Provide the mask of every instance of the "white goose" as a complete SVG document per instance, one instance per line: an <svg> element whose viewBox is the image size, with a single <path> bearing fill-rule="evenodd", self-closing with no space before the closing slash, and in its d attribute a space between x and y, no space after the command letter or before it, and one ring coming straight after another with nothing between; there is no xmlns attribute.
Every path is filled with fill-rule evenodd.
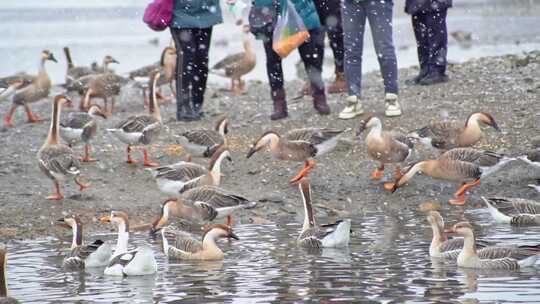
<svg viewBox="0 0 540 304"><path fill-rule="evenodd" d="M129 223L127 214L120 211L112 211L109 216L100 217L100 221L105 222L113 222L118 228L118 238L116 247L111 260L104 271L104 275L119 276L128 276L149 275L157 272L157 264L152 250L147 246L143 246L136 249L128 251L129 229Z"/></svg>
<svg viewBox="0 0 540 304"><path fill-rule="evenodd" d="M311 198L311 190L309 181L305 178L302 178L299 183L299 189L302 196L304 208L304 223L300 234L297 240L298 244L304 247L312 248L333 247L347 247L350 241L351 221L350 219L340 220L334 223L317 226L315 222Z"/></svg>

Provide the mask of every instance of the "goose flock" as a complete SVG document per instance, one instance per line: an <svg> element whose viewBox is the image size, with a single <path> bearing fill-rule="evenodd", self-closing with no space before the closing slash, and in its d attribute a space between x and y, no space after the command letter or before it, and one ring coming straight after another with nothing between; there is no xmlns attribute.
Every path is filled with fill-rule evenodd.
<svg viewBox="0 0 540 304"><path fill-rule="evenodd" d="M65 92L53 98L51 120L47 137L37 155L38 167L53 184L54 190L47 200L63 200L62 186L72 179L82 192L92 185L81 176L81 163L91 163L91 143L105 119L114 114L115 98L124 84L129 81L138 81L147 101L148 112L127 117L106 131L126 145L126 163L136 163L132 151L143 150L143 166L151 173L158 189L169 197L161 206L160 212L150 226L150 234L161 239L164 252L169 259L198 260L217 260L226 258L217 241L223 238L239 240L233 229L233 215L243 210L257 207L257 203L232 190L220 187L222 176L221 168L223 160L232 161L227 138L230 120L226 116L219 118L213 129L192 129L173 136L188 154L187 160L168 165L159 165L150 159L148 146L155 142L164 128L159 101L166 99L158 89L163 85L172 85L176 52L173 47L166 47L157 63L132 71L128 81L115 73L107 67L117 61L111 56L104 57L102 66L83 67L74 65L69 48L64 49L67 62ZM394 179L384 182L383 189L394 192L408 184L419 171L430 178L456 182L460 186L449 203L453 205L464 205L467 201L467 190L478 185L485 176L498 172L509 162L522 161L532 166L540 167L540 150L507 155L472 147L483 137L484 125L500 131L495 119L487 112L474 112L462 124L442 123L430 124L403 135L384 128L381 119L372 115L363 118L356 124L358 138L365 133L365 145L368 157L378 165L370 178L377 180L382 179L385 166L395 166ZM290 184L297 185L304 210L304 221L296 242L299 246L308 248L347 247L351 238L351 219L347 218L320 225L315 219L309 175L315 168L317 158L334 150L349 129L305 127L291 130L282 135L273 130L264 131L246 150L248 159L267 147L274 159L305 164L302 170L290 180ZM114 224L118 230L116 247L101 239L85 244L83 240L83 224L78 215L69 215L57 221L58 225L70 229L73 233L70 253L64 258L63 267L81 269L92 267L104 267L104 274L114 276L131 276L152 274L159 271L152 249L148 246L129 248L130 227L128 213L114 209L110 214L99 218L100 222ZM428 252L430 257L455 260L459 267L514 270L534 266L540 252L540 245L492 244L475 238L473 224L462 221L446 229L442 214L430 210L426 218L434 233ZM10 100L13 105L4 119L6 127L13 127L12 115L19 106L24 106L30 123L40 120L29 108L30 104L46 98L51 90L51 82L45 68L46 61L57 61L51 51L46 50L41 53L38 75L18 74L0 79L0 100ZM496 222L519 226L540 225L540 202L518 198L481 197ZM235 66L224 67L226 76L231 78L233 91L243 90L242 76L255 65L251 48L247 42L246 51L221 62L214 69L233 64L240 65L243 71L231 71ZM180 230L168 223L176 217L204 224L202 238ZM6 248L0 248L0 297L7 297ZM409 163L416 143L425 145L434 152L432 158ZM62 109L73 104L67 92L76 92L81 98L79 109L68 113L66 119L62 120ZM78 157L71 148L78 143L84 144L84 156ZM192 157L210 159L208 167L194 162ZM102 107L92 102L96 97L104 100Z"/></svg>

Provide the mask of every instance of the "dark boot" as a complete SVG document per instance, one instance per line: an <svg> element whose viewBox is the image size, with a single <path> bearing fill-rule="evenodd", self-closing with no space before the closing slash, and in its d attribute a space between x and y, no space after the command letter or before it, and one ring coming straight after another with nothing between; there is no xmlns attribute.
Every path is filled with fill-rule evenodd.
<svg viewBox="0 0 540 304"><path fill-rule="evenodd" d="M345 77L343 72L337 72L335 76L335 79L333 83L328 86L328 92L329 94L342 93L346 91L346 84Z"/></svg>
<svg viewBox="0 0 540 304"><path fill-rule="evenodd" d="M203 107L202 103L194 103L193 106L193 110L195 113L197 115L202 118L203 117L204 117Z"/></svg>
<svg viewBox="0 0 540 304"><path fill-rule="evenodd" d="M271 95L272 97L274 110L270 117L271 120L277 120L285 118L288 116L287 106L286 95L284 89L279 89L277 90L272 92Z"/></svg>
<svg viewBox="0 0 540 304"><path fill-rule="evenodd" d="M448 80L448 76L443 73L445 72L441 72L439 69L433 68L434 69L430 69L429 73L423 78L419 81L419 84L425 86L430 85L447 82Z"/></svg>
<svg viewBox="0 0 540 304"><path fill-rule="evenodd" d="M428 71L429 71L427 67L421 67L418 75L412 78L405 80L405 84L410 85L417 85L426 75L427 77Z"/></svg>
<svg viewBox="0 0 540 304"><path fill-rule="evenodd" d="M331 110L327 103L326 98L325 92L324 88L320 88L315 85L312 85L311 87L314 106L317 112L321 115L326 115L330 114Z"/></svg>
<svg viewBox="0 0 540 304"><path fill-rule="evenodd" d="M182 102L179 104L177 104L177 120L180 121L191 121L200 120L200 116L196 114L193 110L191 106L191 100L188 98L183 98Z"/></svg>

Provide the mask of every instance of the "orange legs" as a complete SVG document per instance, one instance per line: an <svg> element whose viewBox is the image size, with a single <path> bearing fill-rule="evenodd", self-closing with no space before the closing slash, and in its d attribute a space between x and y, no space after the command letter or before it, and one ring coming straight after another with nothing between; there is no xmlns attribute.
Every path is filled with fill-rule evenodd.
<svg viewBox="0 0 540 304"><path fill-rule="evenodd" d="M383 177L384 169L384 164L380 164L382 165L376 169L371 175L371 179L375 180L379 180Z"/></svg>
<svg viewBox="0 0 540 304"><path fill-rule="evenodd" d="M79 190L82 191L90 187L90 183L84 183L80 182L76 177L75 179L75 183L79 186Z"/></svg>
<svg viewBox="0 0 540 304"><path fill-rule="evenodd" d="M85 146L85 154L83 158L80 160L83 162L94 162L98 160L91 158L90 158L89 154L90 150L90 146L91 145L87 144Z"/></svg>
<svg viewBox="0 0 540 304"><path fill-rule="evenodd" d="M61 200L65 197L61 194L60 189L60 187L58 182L54 181L55 190L55 194L46 197L47 200Z"/></svg>
<svg viewBox="0 0 540 304"><path fill-rule="evenodd" d="M396 166L394 176L396 183L403 175L401 171L400 166ZM393 182L385 182L384 184L384 188L387 190L391 191L395 189L394 188L395 183Z"/></svg>
<svg viewBox="0 0 540 304"><path fill-rule="evenodd" d="M449 203L453 205L463 205L466 203L467 197L466 198L465 192L469 189L480 184L480 180L478 179L472 182L463 184L454 195L456 199L451 199L450 198Z"/></svg>
<svg viewBox="0 0 540 304"><path fill-rule="evenodd" d="M24 106L27 116L29 124L30 123L36 123L41 122L41 119L33 114L29 106L25 104Z"/></svg>
<svg viewBox="0 0 540 304"><path fill-rule="evenodd" d="M143 148L144 158L144 166L147 167L157 167L160 165L156 163L149 160L148 155L147 149L145 148Z"/></svg>
<svg viewBox="0 0 540 304"><path fill-rule="evenodd" d="M306 161L304 167L294 178L290 180L290 183L293 184L299 182L302 178L307 177L309 173L315 166L315 161L310 159Z"/></svg>
<svg viewBox="0 0 540 304"><path fill-rule="evenodd" d="M13 115L17 108L17 105L13 104L10 109L8 113L5 117L4 119L4 123L6 127L13 127L12 118Z"/></svg>
<svg viewBox="0 0 540 304"><path fill-rule="evenodd" d="M127 151L127 161L125 161L129 164L134 164L138 162L134 160L133 160L131 156L131 148L128 144L127 148L126 153Z"/></svg>
<svg viewBox="0 0 540 304"><path fill-rule="evenodd" d="M232 217L231 215L227 215L227 226L232 227L233 221L232 222Z"/></svg>

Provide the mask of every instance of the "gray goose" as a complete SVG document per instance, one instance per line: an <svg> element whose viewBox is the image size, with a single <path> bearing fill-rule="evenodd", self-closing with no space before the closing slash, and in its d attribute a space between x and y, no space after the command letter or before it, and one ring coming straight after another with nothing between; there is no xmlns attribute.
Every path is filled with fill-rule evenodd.
<svg viewBox="0 0 540 304"><path fill-rule="evenodd" d="M450 229L445 230L445 232L459 235L464 238L464 244L462 249L457 258L457 265L460 267L480 269L518 270L523 267L532 267L536 262L540 253L540 245L526 246L501 246L501 245L483 248L482 251L486 251L482 256L477 252L475 238L473 228L471 224L467 222L461 222L456 224Z"/></svg>
<svg viewBox="0 0 540 304"><path fill-rule="evenodd" d="M499 197L493 198L486 198L482 196L482 199L488 207L488 211L496 222L510 224L516 226L536 226L540 225L540 202L525 199L515 198L503 198Z"/></svg>
<svg viewBox="0 0 540 304"><path fill-rule="evenodd" d="M221 179L221 164L224 159L232 161L229 150L224 147L222 147L215 152L210 161L208 168L195 163L182 161L171 165L150 169L159 189L164 193L174 197L188 190L205 185L210 185L219 186Z"/></svg>
<svg viewBox="0 0 540 304"><path fill-rule="evenodd" d="M44 174L53 181L55 188L55 194L47 197L48 200L60 200L64 198L60 190L60 183L68 179L74 179L75 183L79 186L81 191L89 187L89 184L85 184L79 181L80 169L79 171L80 164L78 160L74 155L72 150L67 146L59 143L59 120L62 105L71 103L72 102L63 95L57 95L54 99L52 110L52 117L49 132L46 141L39 150L37 155L39 167Z"/></svg>
<svg viewBox="0 0 540 304"><path fill-rule="evenodd" d="M378 180L382 178L386 164L391 163L398 163L395 170L395 178L399 179L402 175L399 163L405 162L410 156L412 152L413 144L408 138L402 135L397 135L383 130L381 120L374 116L369 116L361 121L356 135L360 135L366 128L370 130L365 140L368 154L371 158L379 164L376 170L372 173L371 178L375 180ZM392 189L394 183L385 183L385 188Z"/></svg>
<svg viewBox="0 0 540 304"><path fill-rule="evenodd" d="M65 87L71 87L72 83L76 80L82 77L88 75L95 74L98 72L90 66L75 66L72 59L71 53L69 47L63 47L64 54L66 58L67 68L66 72Z"/></svg>
<svg viewBox="0 0 540 304"><path fill-rule="evenodd" d="M196 222L206 222L225 217L227 217L227 225L231 227L232 221L232 214L239 210L252 208L256 206L256 202L252 202L242 196L215 186L205 186L194 188L184 192L180 198L173 199L169 199L163 203L159 217L152 223L151 232L154 233L160 228L164 227L171 216L179 217Z"/></svg>
<svg viewBox="0 0 540 304"><path fill-rule="evenodd" d="M80 142L85 142L85 154L81 161L86 162L90 162L97 161L89 157L90 149L90 142L96 135L98 127L97 117L107 118L105 112L97 105L90 106L85 106L89 110L86 112L73 112L69 113L67 120L66 120L60 124L60 135L65 142L67 142L70 147Z"/></svg>
<svg viewBox="0 0 540 304"><path fill-rule="evenodd" d="M115 102L115 96L119 95L122 85L128 81L120 76L110 71L106 71L106 72L99 74L94 75L89 81L87 87L86 93L84 98L99 98L103 99L104 103L104 108L110 115L114 112ZM116 59L110 57L110 63L119 63ZM112 106L108 107L108 101L109 97L111 100L111 105Z"/></svg>
<svg viewBox="0 0 540 304"><path fill-rule="evenodd" d="M505 164L513 159L501 154L496 153L489 151L480 150L469 148L456 148L448 151L439 156L437 159L420 161L412 165L404 172L403 176L397 179L392 189L393 192L406 183L417 173L421 172L433 178L457 182L461 182L464 185L454 194L455 198L448 201L454 205L461 205L465 204L467 199L464 193L470 188L480 184L480 179L496 171Z"/></svg>
<svg viewBox="0 0 540 304"><path fill-rule="evenodd" d="M81 97L81 103L79 104L80 110L85 110L83 101L86 92L88 88L89 83L98 75L106 73L113 73L109 66L112 63L118 63L111 55L106 55L103 59L102 66L94 65L91 66L92 73L76 78L72 79L64 85L64 86L68 92L77 92Z"/></svg>
<svg viewBox="0 0 540 304"><path fill-rule="evenodd" d="M38 74L31 84L17 91L9 97L12 103L11 107L4 119L4 124L9 127L13 127L12 117L18 107L23 106L27 114L28 122L33 123L42 121L41 119L33 114L29 106L29 104L48 97L51 87L51 81L45 69L45 62L49 60L52 61L57 62L53 54L47 50L41 52L41 59Z"/></svg>
<svg viewBox="0 0 540 304"><path fill-rule="evenodd" d="M251 146L246 157L249 158L258 151L268 146L273 157L279 160L285 160L299 162L304 162L304 168L289 182L294 183L299 181L304 177L308 175L315 165L313 158L318 157L334 149L338 142L339 137L346 130L323 128L303 128L301 129L294 129L286 133L283 137L274 131L267 131L256 140Z"/></svg>
<svg viewBox="0 0 540 304"><path fill-rule="evenodd" d="M137 163L131 157L131 153L132 145L148 145L154 141L160 134L162 127L162 120L158 104L156 98L155 90L157 81L160 76L159 72L154 72L151 77L150 99L149 114L142 114L131 116L119 123L115 128L106 129L121 141L127 145L127 164ZM157 167L158 164L149 160L147 150L144 146L143 150L144 154L144 166L151 167Z"/></svg>
<svg viewBox="0 0 540 304"><path fill-rule="evenodd" d="M11 304L20 303L16 299L9 296L9 293L7 281L7 249L0 245L0 304Z"/></svg>
<svg viewBox="0 0 540 304"><path fill-rule="evenodd" d="M60 219L57 222L59 226L72 230L72 239L71 250L68 256L65 257L63 261L63 267L70 269L80 269L107 266L112 255L112 249L110 245L100 240L96 240L92 243L83 245L83 226L79 217L75 215L71 215Z"/></svg>
<svg viewBox="0 0 540 304"><path fill-rule="evenodd" d="M207 129L195 129L186 131L174 136L177 138L177 142L185 149L188 154L187 158L190 159L192 155L198 157L210 157L222 146L226 146L227 142L225 137L228 132L228 128L229 122L227 117L225 115L216 121L215 127L213 130Z"/></svg>
<svg viewBox="0 0 540 304"><path fill-rule="evenodd" d="M217 240L224 238L231 238L239 240L238 236L233 232L232 227L221 224L213 224L206 228L201 241L200 241L185 233L172 233L175 240L173 244L169 244L166 234L169 228L165 227L160 229L162 236L164 252L169 259L182 260L221 260L224 258L224 254L221 249L217 246Z"/></svg>
<svg viewBox="0 0 540 304"><path fill-rule="evenodd" d="M483 137L483 132L481 128L481 124L485 124L492 127L497 131L501 132L494 118L489 113L483 112L475 112L468 116L464 125L460 125L452 122L439 122L428 125L410 133L409 136L417 139L423 144L427 146L439 149L448 150L454 148L471 146L478 142Z"/></svg>

